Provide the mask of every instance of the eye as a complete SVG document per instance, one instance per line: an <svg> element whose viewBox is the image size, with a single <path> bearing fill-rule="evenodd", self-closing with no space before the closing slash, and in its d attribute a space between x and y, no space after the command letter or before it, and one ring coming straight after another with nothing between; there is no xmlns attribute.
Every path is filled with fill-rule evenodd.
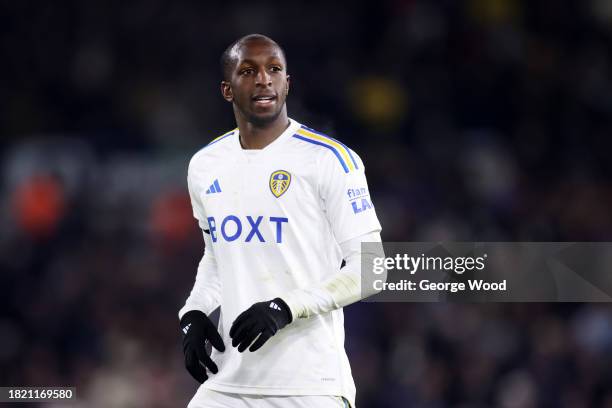
<svg viewBox="0 0 612 408"><path fill-rule="evenodd" d="M280 72L282 71L282 67L278 66L272 66L271 69L273 72Z"/></svg>
<svg viewBox="0 0 612 408"><path fill-rule="evenodd" d="M249 75L253 73L254 71L254 69L252 68L245 68L238 73L241 75Z"/></svg>

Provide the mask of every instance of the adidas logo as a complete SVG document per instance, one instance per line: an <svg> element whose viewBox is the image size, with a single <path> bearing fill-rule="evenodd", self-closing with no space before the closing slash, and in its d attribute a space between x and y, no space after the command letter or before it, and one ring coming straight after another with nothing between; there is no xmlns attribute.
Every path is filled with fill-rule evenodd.
<svg viewBox="0 0 612 408"><path fill-rule="evenodd" d="M187 334L189 329L191 325L191 323L188 324L182 329L185 335L186 334Z"/></svg>
<svg viewBox="0 0 612 408"><path fill-rule="evenodd" d="M218 179L215 179L214 181L205 192L207 194L219 193L222 191L219 184Z"/></svg>
<svg viewBox="0 0 612 408"><path fill-rule="evenodd" d="M272 302L271 302L269 306L271 308L277 310L282 310L276 303Z"/></svg>

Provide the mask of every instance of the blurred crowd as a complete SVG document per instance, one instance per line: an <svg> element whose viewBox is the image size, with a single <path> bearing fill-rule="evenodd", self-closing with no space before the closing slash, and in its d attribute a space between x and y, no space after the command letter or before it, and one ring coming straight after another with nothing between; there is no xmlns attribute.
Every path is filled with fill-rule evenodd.
<svg viewBox="0 0 612 408"><path fill-rule="evenodd" d="M292 85L288 105L290 117L342 140L362 156L385 241L612 241L612 195L609 138L612 133L612 3L606 0L559 2L548 0L473 0L457 1L391 0L352 3L316 2L259 3L144 0L129 2L14 2L1 4L0 178L0 385L75 385L81 402L52 407L184 407L197 387L183 366L177 314L192 286L203 243L191 210L186 188L186 168L191 155L210 140L235 126L231 106L220 98L218 60L223 49L236 38L255 31L271 36L285 48ZM358 407L612 407L612 307L606 304L392 304L362 303L346 307L347 348L358 387Z"/></svg>

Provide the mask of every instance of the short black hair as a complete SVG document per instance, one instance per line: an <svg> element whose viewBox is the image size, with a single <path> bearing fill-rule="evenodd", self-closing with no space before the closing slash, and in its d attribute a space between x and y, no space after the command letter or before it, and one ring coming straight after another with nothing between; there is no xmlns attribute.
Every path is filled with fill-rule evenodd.
<svg viewBox="0 0 612 408"><path fill-rule="evenodd" d="M222 76L224 80L229 80L232 71L236 62L234 56L233 58L232 52L235 48L240 46L247 42L260 40L267 41L273 44L278 47L284 59L286 65L286 59L284 50L277 42L273 40L269 37L261 34L250 34L242 37L238 39L228 46L222 54L220 60L220 65Z"/></svg>

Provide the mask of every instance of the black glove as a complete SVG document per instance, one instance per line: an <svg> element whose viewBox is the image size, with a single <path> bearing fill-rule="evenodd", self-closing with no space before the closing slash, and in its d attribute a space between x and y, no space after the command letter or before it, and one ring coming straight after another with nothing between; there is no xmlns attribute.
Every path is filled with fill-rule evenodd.
<svg viewBox="0 0 612 408"><path fill-rule="evenodd" d="M190 374L201 384L208 379L206 367L213 373L218 373L218 366L213 362L206 352L205 343L208 340L218 351L224 351L225 347L222 339L215 326L209 318L201 311L194 310L186 313L182 318L180 322L181 329L183 333L183 349L185 357L185 365Z"/></svg>
<svg viewBox="0 0 612 408"><path fill-rule="evenodd" d="M270 301L266 301L253 304L250 308L240 314L233 323L229 333L232 340L232 346L238 346L238 351L242 352L257 338L248 350L252 352L258 350L267 340L292 321L291 311L285 302L281 298L276 298Z"/></svg>

